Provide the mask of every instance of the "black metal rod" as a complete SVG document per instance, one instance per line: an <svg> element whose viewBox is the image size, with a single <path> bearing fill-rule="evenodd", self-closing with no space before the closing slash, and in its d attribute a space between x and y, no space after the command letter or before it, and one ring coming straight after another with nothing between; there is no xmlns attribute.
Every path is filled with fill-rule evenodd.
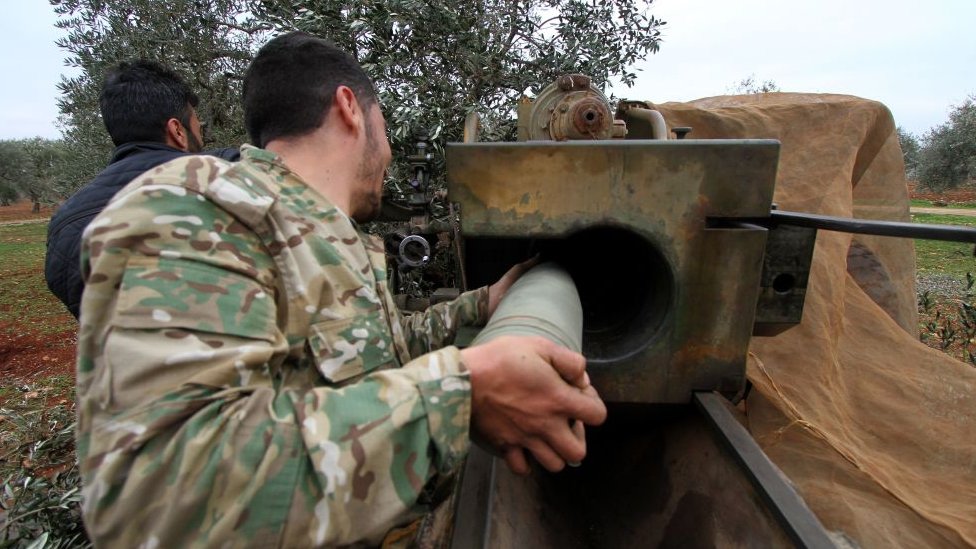
<svg viewBox="0 0 976 549"><path fill-rule="evenodd" d="M782 224L796 226L851 233L959 242L976 244L976 228L942 225L856 219L788 211L772 210L769 218L752 218L739 220L766 226Z"/></svg>
<svg viewBox="0 0 976 549"><path fill-rule="evenodd" d="M797 547L832 549L836 547L820 522L800 496L786 480L782 472L772 463L749 433L734 417L723 402L724 398L714 393L696 392L694 396L695 403L704 414L716 434L743 469L756 491L765 502L774 516Z"/></svg>

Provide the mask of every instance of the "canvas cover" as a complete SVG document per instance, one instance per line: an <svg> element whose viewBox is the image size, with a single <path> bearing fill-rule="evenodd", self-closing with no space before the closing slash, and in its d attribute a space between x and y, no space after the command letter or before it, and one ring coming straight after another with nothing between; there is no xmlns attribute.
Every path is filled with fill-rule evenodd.
<svg viewBox="0 0 976 549"><path fill-rule="evenodd" d="M919 343L912 240L819 231L802 323L777 337L752 339L747 375L755 386L744 404L749 429L772 460L785 472L827 528L842 532L861 547L951 547L976 545L976 369ZM902 157L891 113L881 103L843 95L771 93L709 98L686 103L656 104L671 127L692 126L691 138L773 138L782 142L775 201L781 210L883 220L909 221L909 204Z"/></svg>

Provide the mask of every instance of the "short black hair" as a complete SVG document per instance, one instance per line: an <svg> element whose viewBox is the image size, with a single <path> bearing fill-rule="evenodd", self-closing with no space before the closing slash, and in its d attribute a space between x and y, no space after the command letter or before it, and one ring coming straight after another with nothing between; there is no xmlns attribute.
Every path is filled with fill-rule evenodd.
<svg viewBox="0 0 976 549"><path fill-rule="evenodd" d="M158 63L141 59L121 63L109 71L105 77L99 100L103 121L108 132L116 146L136 141L165 142L166 122L171 118L177 118L189 132L191 111L199 104L199 98L180 75Z"/></svg>
<svg viewBox="0 0 976 549"><path fill-rule="evenodd" d="M343 85L353 90L363 109L376 102L376 94L370 79L355 58L328 40L298 31L294 31L277 37L262 47L246 72L243 88L243 101L245 124L252 144L263 148L269 141L284 137L296 137L310 133L322 125L332 103L336 88Z"/></svg>

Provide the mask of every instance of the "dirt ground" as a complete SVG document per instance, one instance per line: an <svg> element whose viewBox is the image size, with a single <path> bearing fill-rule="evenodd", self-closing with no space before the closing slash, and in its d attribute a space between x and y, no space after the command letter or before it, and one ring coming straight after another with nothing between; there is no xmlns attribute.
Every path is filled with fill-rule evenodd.
<svg viewBox="0 0 976 549"><path fill-rule="evenodd" d="M42 205L38 213L32 213L32 204L28 201L21 201L8 206L4 206L0 207L0 224L7 222L20 222L32 220L38 220L43 221L49 219L57 208L53 205Z"/></svg>
<svg viewBox="0 0 976 549"><path fill-rule="evenodd" d="M911 199L924 200L928 200L939 205L944 205L950 207L955 204L967 203L971 204L976 202L976 183L972 182L959 188L940 193L936 193L920 188L913 182L909 182L909 190Z"/></svg>
<svg viewBox="0 0 976 549"><path fill-rule="evenodd" d="M74 368L76 344L76 333L70 330L54 334L44 334L35 332L28 327L17 326L11 323L1 323L0 328L0 378L4 379L4 384L15 383L30 383L39 378L60 375L74 376Z"/></svg>
<svg viewBox="0 0 976 549"><path fill-rule="evenodd" d="M19 284L40 288L32 291L31 296L41 293L37 298L45 301L43 318L24 318L23 322L0 321L0 378L5 386L28 384L39 379L59 375L74 376L74 368L76 341L76 321L46 290L42 271L8 271L7 276L17 280ZM41 213L33 213L30 202L20 202L13 205L0 207L0 225L29 221L42 222L50 218L55 208L49 206L41 209ZM16 317L25 312L5 311L7 318ZM39 329L38 322L43 322L45 329Z"/></svg>

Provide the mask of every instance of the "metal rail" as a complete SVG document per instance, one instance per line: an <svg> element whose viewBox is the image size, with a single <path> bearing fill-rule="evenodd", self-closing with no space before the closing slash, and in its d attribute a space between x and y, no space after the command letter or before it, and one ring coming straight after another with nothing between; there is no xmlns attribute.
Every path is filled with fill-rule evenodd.
<svg viewBox="0 0 976 549"><path fill-rule="evenodd" d="M755 218L710 218L708 222L720 226L724 224L733 225L752 224L770 228L780 225L789 225L850 233L959 242L976 244L976 228L944 225L858 219L788 211L772 210L769 217Z"/></svg>
<svg viewBox="0 0 976 549"><path fill-rule="evenodd" d="M703 413L716 434L734 458L742 467L746 475L771 512L797 547L832 549L836 547L823 526L779 469L772 463L746 429L740 424L726 407L723 396L712 393L699 392L694 394L694 402Z"/></svg>
<svg viewBox="0 0 976 549"><path fill-rule="evenodd" d="M491 503L495 474L495 461L492 455L472 443L466 460L458 487L456 506L454 510L455 522L453 529L450 549L477 549L487 547L490 530Z"/></svg>

